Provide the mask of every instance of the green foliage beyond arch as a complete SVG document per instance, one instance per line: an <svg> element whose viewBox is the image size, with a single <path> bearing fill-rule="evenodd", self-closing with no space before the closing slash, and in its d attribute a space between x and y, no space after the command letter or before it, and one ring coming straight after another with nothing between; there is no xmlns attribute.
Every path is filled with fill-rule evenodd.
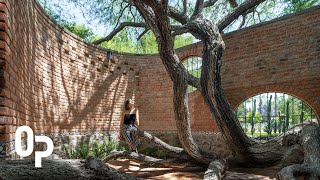
<svg viewBox="0 0 320 180"><path fill-rule="evenodd" d="M308 121L315 121L317 117L315 112L303 101L295 97L286 94L280 93L264 93L248 98L238 106L235 112L238 119L245 132L253 137L267 138L275 136L288 130L292 127L298 124ZM256 107L256 102L259 102L257 106Z"/></svg>

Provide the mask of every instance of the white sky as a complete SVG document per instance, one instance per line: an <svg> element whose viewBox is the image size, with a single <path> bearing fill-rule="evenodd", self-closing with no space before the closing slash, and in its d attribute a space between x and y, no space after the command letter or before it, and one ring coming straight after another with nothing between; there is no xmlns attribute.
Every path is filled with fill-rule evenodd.
<svg viewBox="0 0 320 180"><path fill-rule="evenodd" d="M52 4L58 4L65 5L67 6L63 6L68 13L73 17L74 17L77 24L84 24L88 27L92 29L95 34L101 36L106 35L107 31L111 31L112 30L108 30L107 27L98 23L98 19L97 21L92 21L86 20L86 18L81 11L80 8L71 3L68 3L64 1L58 0L52 0L47 2L47 3ZM88 17L87 19L89 19Z"/></svg>

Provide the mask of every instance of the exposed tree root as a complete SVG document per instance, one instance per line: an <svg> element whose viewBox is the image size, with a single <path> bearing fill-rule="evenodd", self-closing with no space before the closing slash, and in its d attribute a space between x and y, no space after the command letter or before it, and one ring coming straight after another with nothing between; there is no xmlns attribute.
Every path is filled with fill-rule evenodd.
<svg viewBox="0 0 320 180"><path fill-rule="evenodd" d="M303 146L304 154L304 160L303 164L296 164L283 168L278 174L277 179L282 180L296 179L294 178L296 177L303 176L305 179L316 180L320 179L320 128L316 126L312 125L308 125L303 128L301 140L301 145Z"/></svg>
<svg viewBox="0 0 320 180"><path fill-rule="evenodd" d="M186 154L182 148L172 146L164 142L158 138L145 131L139 131L139 136L143 138L146 138L147 140L156 144L160 147L170 152L172 152L176 154L175 158L163 160L140 154L134 152L122 151L114 151L103 160L104 163L108 162L109 160L118 158L122 157L130 159L134 159L144 163L143 166L153 166L157 165L166 166L170 166L170 164L179 162L180 161L188 160L189 162L192 161L192 157L190 160L190 157ZM206 157L203 161L201 165L204 165L203 162L208 162L205 164L209 164L209 166L204 176L204 179L209 180L221 179L225 173L227 169L227 163L225 159L223 159L215 157ZM212 161L213 158L216 159ZM211 163L209 159L210 159L211 158ZM199 167L197 168L201 168L203 167Z"/></svg>
<svg viewBox="0 0 320 180"><path fill-rule="evenodd" d="M320 179L320 128L316 125L306 125L302 130L302 135L296 130L287 132L287 133L268 141L264 143L254 142L248 150L248 155L235 157L227 161L218 157L208 157L201 163L206 162L210 165L204 175L204 179L209 180L221 179L227 170L228 164L234 165L234 161L239 166L246 166L245 164L261 165L262 168L269 165L273 165L282 161L283 165L290 165L281 170L278 175L278 179L282 180L291 179L298 176L303 176L310 179ZM160 147L170 152L176 154L175 158L166 160L159 159L133 152L123 151L117 151L112 153L106 157L103 162L106 162L112 159L122 157L130 159L135 159L144 163L143 166L153 166L155 165L168 166L172 163L180 162L178 160L185 160L192 161L192 158L188 156L182 148L172 146L164 142L158 138L145 131L140 131L139 136L147 139L147 140L156 144ZM292 164L301 162L296 160L299 156L303 156L301 145L303 147L304 155L304 163L291 165ZM211 162L209 163L209 158L211 158ZM298 151L300 153L292 153Z"/></svg>
<svg viewBox="0 0 320 180"><path fill-rule="evenodd" d="M139 131L139 136L144 138L151 142L155 143L155 144L164 149L170 152L173 152L178 155L184 154L184 150L181 148L172 146L164 142L158 138L145 131Z"/></svg>
<svg viewBox="0 0 320 180"><path fill-rule="evenodd" d="M204 175L203 179L206 180L220 180L223 176L225 173L227 169L227 164L226 160L222 159L217 159L213 161L209 164L209 165L207 170Z"/></svg>
<svg viewBox="0 0 320 180"><path fill-rule="evenodd" d="M142 162L156 163L161 161L163 159L159 159L144 155L139 153L126 151L114 151L106 157L103 161L104 163L109 161L109 160L118 158L122 157L130 159L134 159L138 160Z"/></svg>
<svg viewBox="0 0 320 180"><path fill-rule="evenodd" d="M265 142L252 141L250 145L245 152L236 155L228 159L229 166L236 167L240 166L243 167L267 167L275 165L279 165L281 163L285 166L301 162L301 156L303 157L302 147L300 146L301 132L304 131L308 131L301 127L305 127L309 124L302 125L300 124L290 129L287 132ZM318 125L313 124L314 127ZM309 125L313 125L310 122Z"/></svg>

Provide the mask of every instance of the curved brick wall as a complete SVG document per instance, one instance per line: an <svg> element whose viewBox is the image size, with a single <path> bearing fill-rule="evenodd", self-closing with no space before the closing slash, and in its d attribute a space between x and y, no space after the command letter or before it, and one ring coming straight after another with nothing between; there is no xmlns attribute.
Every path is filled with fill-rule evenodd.
<svg viewBox="0 0 320 180"><path fill-rule="evenodd" d="M283 17L224 35L224 39L226 46L226 50L223 57L222 74L222 82L226 96L233 110L244 100L254 95L266 92L283 92L297 97L305 101L316 113L320 118L320 23L320 8L319 6L312 9L299 13ZM193 117L194 130L210 130L208 124L214 127L214 122L209 115L210 114L203 104L203 99L200 97L199 92L194 92L191 96L191 100L192 111L201 113L194 113ZM202 49L201 44L197 44L182 48L180 58L186 58L192 55L200 56Z"/></svg>
<svg viewBox="0 0 320 180"><path fill-rule="evenodd" d="M108 135L118 131L120 114L123 103L126 98L133 98L137 96L138 79L135 75L139 73L142 66L137 62L138 58L133 55L125 55L114 53L114 61L106 60L106 51L85 43L62 29L48 18L34 1L28 0L24 1L15 0L1 3L1 22L2 36L1 63L2 67L1 96L0 122L1 126L0 144L6 143L5 150L9 154L13 149L14 132L18 126L27 125L31 127L36 134L44 133L53 136L100 133ZM141 60L148 59L147 56L138 59Z"/></svg>
<svg viewBox="0 0 320 180"><path fill-rule="evenodd" d="M134 98L140 109L141 128L157 133L162 132L175 132L175 127L172 98L172 84L163 65L157 55L136 55L113 53L114 61L106 60L106 50L85 43L78 38L63 30L48 18L33 0L1 0L0 5L0 89L0 156L7 155L14 152L14 132L18 126L27 125L33 128L36 134L43 133L53 138L56 145L66 142L64 138L72 135L101 137L106 136L116 137L119 126L119 117L122 110L123 103L126 98ZM227 98L233 108L246 98L261 92L274 91L283 92L294 95L306 101L315 111L319 117L320 111L320 38L320 12L318 7L311 10L231 33L224 36L227 48L224 56L223 73L223 84ZM192 92L190 96L190 108L193 131L201 134L205 131L218 131L216 126L201 97L198 92ZM192 55L201 55L201 44L195 44L177 50L179 55L183 59Z"/></svg>

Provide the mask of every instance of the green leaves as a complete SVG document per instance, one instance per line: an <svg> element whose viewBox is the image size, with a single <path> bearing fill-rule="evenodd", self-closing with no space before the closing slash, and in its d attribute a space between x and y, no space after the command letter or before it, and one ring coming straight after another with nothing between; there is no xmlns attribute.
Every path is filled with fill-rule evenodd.
<svg viewBox="0 0 320 180"><path fill-rule="evenodd" d="M122 22L136 22L143 23L144 20L139 13L131 1L123 0L93 0L89 1L85 0L66 0L57 2L53 2L48 0L37 0L44 8L47 14L69 31L86 40L91 42L103 38L95 35L91 28L96 29L92 26L92 22L101 26L104 32L110 32L118 26ZM231 24L225 29L225 32L229 32L235 30L240 27L239 25L243 23L245 27L281 16L285 14L296 12L320 4L320 0L284 0L280 1L272 0L268 0L254 8L244 19L240 17ZM158 53L158 46L154 35L150 32L146 33L140 40L137 40L139 36L144 30L144 28L126 28L108 42L100 44L100 46L122 52L149 54ZM207 7L203 10L203 15L208 19L214 22L217 22L223 18L233 10L228 1L224 0L218 0L213 6ZM195 39L193 36L184 36L175 37L175 44L174 48L178 48L193 43ZM77 13L81 12L87 21L87 25L76 23L76 11L70 10L70 7L77 8ZM190 18L195 8L195 1L188 1L186 5L186 13ZM182 12L184 10L182 1L169 1L170 6L171 6ZM181 24L170 18L171 24ZM245 0L241 0L236 3L241 4Z"/></svg>
<svg viewBox="0 0 320 180"><path fill-rule="evenodd" d="M320 4L320 1L318 0L285 0L286 3L288 3L287 7L285 9L286 12L289 13L299 12L300 11L314 6Z"/></svg>
<svg viewBox="0 0 320 180"><path fill-rule="evenodd" d="M61 23L62 26L71 32L78 36L87 41L90 41L94 36L94 34L91 29L90 29L83 24L67 23Z"/></svg>
<svg viewBox="0 0 320 180"><path fill-rule="evenodd" d="M152 157L163 159L165 159L169 157L169 154L165 151L157 147L146 147L148 148L144 149L145 154Z"/></svg>
<svg viewBox="0 0 320 180"><path fill-rule="evenodd" d="M65 154L68 159L84 159L92 155L93 156L97 158L102 159L104 158L114 150L121 149L123 149L117 142L105 140L102 143L98 141L94 141L93 143L85 143L83 142L79 143L74 147L65 144L63 145Z"/></svg>

